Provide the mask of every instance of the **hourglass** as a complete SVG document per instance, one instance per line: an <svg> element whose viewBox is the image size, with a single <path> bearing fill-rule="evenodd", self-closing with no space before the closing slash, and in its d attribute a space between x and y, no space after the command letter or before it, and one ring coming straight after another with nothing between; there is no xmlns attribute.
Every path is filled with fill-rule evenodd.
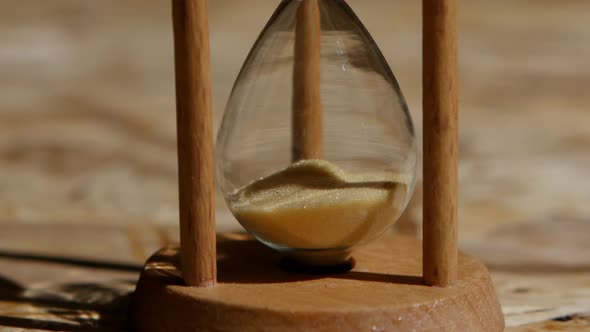
<svg viewBox="0 0 590 332"><path fill-rule="evenodd" d="M164 248L149 259L138 282L132 305L132 321L139 331L357 331L503 331L504 321L487 269L478 260L457 251L457 89L456 0L423 0L424 205L424 241L392 233L383 235L400 216L413 192L418 154L412 121L400 88L381 52L363 25L344 0L283 0L249 53L230 96L219 132L214 159L211 120L207 0L173 0L176 73L181 245ZM249 233L215 234L213 174L232 214Z"/></svg>
<svg viewBox="0 0 590 332"><path fill-rule="evenodd" d="M261 34L242 68L227 105L216 148L217 182L234 216L257 239L304 265L335 265L347 263L354 246L365 243L384 232L401 214L413 189L417 156L413 125L400 89L382 54L356 16L344 1L283 1Z"/></svg>

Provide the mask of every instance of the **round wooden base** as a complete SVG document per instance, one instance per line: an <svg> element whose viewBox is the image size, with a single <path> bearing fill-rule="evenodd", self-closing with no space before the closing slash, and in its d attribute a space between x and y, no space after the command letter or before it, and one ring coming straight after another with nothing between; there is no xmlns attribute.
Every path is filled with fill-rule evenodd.
<svg viewBox="0 0 590 332"><path fill-rule="evenodd" d="M138 331L350 331L503 331L504 321L487 269L476 259L463 254L459 256L459 280L455 286L447 288L423 286L421 275L421 241L409 237L388 235L354 252L354 268L350 271L331 274L320 274L290 272L280 267L281 256L246 235L233 233L218 235L218 285L210 288L192 288L183 285L178 265L178 249L174 247L164 248L149 259L137 285L132 307L132 320Z"/></svg>

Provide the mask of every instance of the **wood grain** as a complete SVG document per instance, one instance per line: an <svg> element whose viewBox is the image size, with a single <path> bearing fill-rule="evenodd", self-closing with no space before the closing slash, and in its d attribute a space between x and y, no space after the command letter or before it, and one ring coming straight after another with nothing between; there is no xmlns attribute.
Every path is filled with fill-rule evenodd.
<svg viewBox="0 0 590 332"><path fill-rule="evenodd" d="M216 265L215 228L213 136L212 123L209 38L208 25L208 7L207 0L172 0L173 14L175 57L178 150L180 226L183 278L188 285L201 287L214 286L216 278Z"/></svg>
<svg viewBox="0 0 590 332"><path fill-rule="evenodd" d="M456 19L457 4L456 0L423 0L423 138L424 162L423 199L424 279L429 285L440 286L453 285L457 278L457 243L458 239L457 220L458 172L458 76Z"/></svg>
<svg viewBox="0 0 590 332"><path fill-rule="evenodd" d="M323 129L322 108L320 90L320 65L321 37L320 14L317 0L302 0L297 12L295 35L295 45L293 85L293 97L292 150L293 161L304 159L318 159L323 157Z"/></svg>
<svg viewBox="0 0 590 332"><path fill-rule="evenodd" d="M486 268L474 258L461 254L459 258L460 271L456 285L448 288L431 287L422 284L420 241L412 237L388 235L355 252L355 267L349 272L326 275L287 272L279 267L280 255L244 234L225 234L219 236L218 249L219 283L212 289L183 287L177 265L178 248L167 247L149 259L140 278L133 301L132 320L140 331L168 331L172 330L195 331L395 331L502 331L504 326L503 316Z"/></svg>
<svg viewBox="0 0 590 332"><path fill-rule="evenodd" d="M562 316L552 320L528 324L513 328L509 328L504 332L533 332L554 331L569 332L567 331L576 332L590 332L590 313L584 313L580 314Z"/></svg>

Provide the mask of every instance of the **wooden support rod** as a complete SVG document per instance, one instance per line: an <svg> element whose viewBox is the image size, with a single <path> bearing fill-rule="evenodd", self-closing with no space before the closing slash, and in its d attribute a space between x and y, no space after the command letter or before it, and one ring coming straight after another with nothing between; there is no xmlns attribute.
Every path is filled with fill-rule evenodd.
<svg viewBox="0 0 590 332"><path fill-rule="evenodd" d="M208 29L208 7L207 0L172 0L175 55L177 134L178 156L181 257L182 276L188 286L207 287L215 285L216 279L216 246L214 210L214 169L210 66L209 34Z"/></svg>
<svg viewBox="0 0 590 332"><path fill-rule="evenodd" d="M457 14L457 0L423 0L423 113L424 187L423 210L423 275L425 284L444 287L453 285L457 278L457 236L458 156L458 74L456 18Z"/></svg>
<svg viewBox="0 0 590 332"><path fill-rule="evenodd" d="M318 0L302 0L299 6L296 20L293 86L292 157L293 161L304 159L319 159L323 157L322 110L320 87L320 63L321 35L320 16Z"/></svg>

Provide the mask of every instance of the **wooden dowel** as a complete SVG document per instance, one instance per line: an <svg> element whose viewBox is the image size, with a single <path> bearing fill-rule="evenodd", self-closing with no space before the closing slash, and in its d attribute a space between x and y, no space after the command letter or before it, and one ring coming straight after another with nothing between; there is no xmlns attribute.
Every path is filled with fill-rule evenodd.
<svg viewBox="0 0 590 332"><path fill-rule="evenodd" d="M423 276L426 284L443 287L453 285L457 278L457 238L458 142L458 78L456 12L457 8L457 0L423 0L423 146L424 151L423 246Z"/></svg>
<svg viewBox="0 0 590 332"><path fill-rule="evenodd" d="M188 286L207 287L215 285L216 279L216 248L214 206L214 168L211 99L210 59L208 21L208 9L207 0L172 0L174 34L176 89L179 189L181 260L182 276Z"/></svg>
<svg viewBox="0 0 590 332"><path fill-rule="evenodd" d="M322 110L320 90L320 61L321 39L320 14L317 0L302 0L298 8L295 32L295 41L293 89L292 157L294 162L301 159L318 159L323 157Z"/></svg>

